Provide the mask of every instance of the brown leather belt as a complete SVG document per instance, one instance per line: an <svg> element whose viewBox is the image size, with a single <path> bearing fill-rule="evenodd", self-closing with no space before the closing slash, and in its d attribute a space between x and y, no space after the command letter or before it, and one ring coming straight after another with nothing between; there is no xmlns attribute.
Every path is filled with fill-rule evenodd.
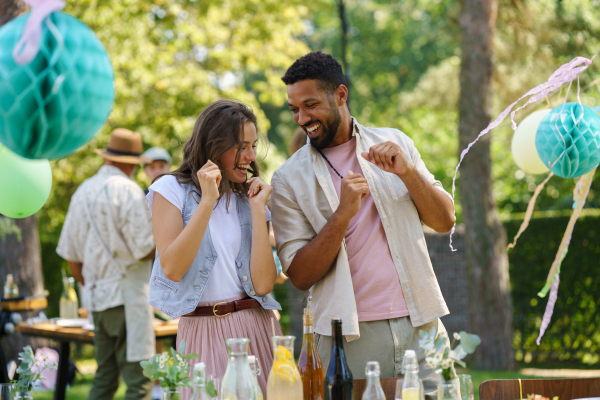
<svg viewBox="0 0 600 400"><path fill-rule="evenodd" d="M183 315L183 317L195 317L212 316L223 317L237 311L254 308L261 307L261 304L256 299L249 298L242 299L230 302L222 302L218 303L213 306L206 306L198 307L193 311L187 314Z"/></svg>

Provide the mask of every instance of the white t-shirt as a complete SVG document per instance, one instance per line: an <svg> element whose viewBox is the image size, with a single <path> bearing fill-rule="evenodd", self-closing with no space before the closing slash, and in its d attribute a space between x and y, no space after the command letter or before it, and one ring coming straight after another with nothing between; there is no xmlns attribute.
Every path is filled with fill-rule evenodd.
<svg viewBox="0 0 600 400"><path fill-rule="evenodd" d="M213 211L209 223L212 242L217 254L217 259L203 293L199 302L221 301L232 298L238 298L247 296L238 277L235 262L240 250L241 242L241 229L238 218L235 198L232 196L227 208L225 197L221 200ZM156 191L181 211L183 207L185 192L184 187L178 183L176 178L171 175L166 175L151 185L147 197L149 208L152 213L153 197ZM266 221L271 221L270 211L266 208Z"/></svg>

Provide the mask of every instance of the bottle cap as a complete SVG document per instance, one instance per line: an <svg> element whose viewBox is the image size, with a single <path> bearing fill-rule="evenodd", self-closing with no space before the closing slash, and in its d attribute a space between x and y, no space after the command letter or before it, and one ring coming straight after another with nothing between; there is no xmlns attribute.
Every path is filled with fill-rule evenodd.
<svg viewBox="0 0 600 400"><path fill-rule="evenodd" d="M12 283L13 281L13 275L11 274L7 274L6 278L6 282L8 283Z"/></svg>
<svg viewBox="0 0 600 400"><path fill-rule="evenodd" d="M366 363L365 374L368 376L380 376L380 366L378 362L376 361L370 361Z"/></svg>
<svg viewBox="0 0 600 400"><path fill-rule="evenodd" d="M203 362L199 362L194 365L194 371L204 371L205 369L205 363Z"/></svg>
<svg viewBox="0 0 600 400"><path fill-rule="evenodd" d="M411 371L416 372L414 371L418 371L418 362L416 352L413 350L406 350L405 353L402 368L403 372Z"/></svg>
<svg viewBox="0 0 600 400"><path fill-rule="evenodd" d="M308 312L310 312L308 308L305 308L304 311L303 320L303 324L306 326L312 326L313 324L313 315Z"/></svg>
<svg viewBox="0 0 600 400"><path fill-rule="evenodd" d="M252 364L256 362L256 357L252 355L248 355L248 360L249 364Z"/></svg>

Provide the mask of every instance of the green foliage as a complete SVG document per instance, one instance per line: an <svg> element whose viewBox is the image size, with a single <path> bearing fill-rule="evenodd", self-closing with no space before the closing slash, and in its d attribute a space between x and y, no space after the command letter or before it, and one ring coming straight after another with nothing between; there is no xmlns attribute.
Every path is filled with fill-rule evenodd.
<svg viewBox="0 0 600 400"><path fill-rule="evenodd" d="M56 363L48 364L46 358L36 360L35 356L30 345L24 347L22 352L18 353L19 359L21 363L16 371L20 375L17 382L17 390L24 393L32 391L37 381L45 379L41 377L41 371L48 369L52 370L57 368ZM35 365L37 369L34 373L32 369Z"/></svg>
<svg viewBox="0 0 600 400"><path fill-rule="evenodd" d="M182 387L187 388L191 386L192 381L189 375L190 368L190 364L184 361L200 357L194 353L185 354L185 340L182 340L180 344L181 354L172 348L167 353L166 351L161 354L156 354L148 360L139 362L143 369L143 374L153 381L158 380L161 387L175 389Z"/></svg>
<svg viewBox="0 0 600 400"><path fill-rule="evenodd" d="M462 331L459 333L454 333L452 342L450 344L446 333L443 332L438 335L434 327L428 332L421 330L419 332L420 339L419 346L425 351L427 364L435 370L440 370L444 379L448 381L456 377L454 365L457 364L464 368L466 365L462 360L469 354L473 354L476 348L481 342L479 336ZM462 343L456 345L457 340Z"/></svg>
<svg viewBox="0 0 600 400"><path fill-rule="evenodd" d="M162 146L172 153L174 167L181 163L181 148L189 136L196 118L208 104L221 98L234 98L249 104L257 115L260 129L265 132L271 126L260 105L283 104L285 97L285 86L278 79L295 59L309 51L307 45L299 38L305 29L302 20L308 16L310 2L266 0L233 0L217 1L159 0L152 2L133 0L118 2L85 0L69 3L64 11L80 19L93 29L108 51L115 73L116 96L113 110L105 126L91 142L69 157L52 161L53 185L51 195L39 215L39 229L43 252L43 265L46 283L50 292L50 316L55 315L60 287L60 268L67 266L54 252L71 197L79 185L97 171L104 161L91 150L106 146L112 128L122 127L138 131L143 135L144 147ZM263 139L258 154L267 182L275 168L284 161L284 155ZM150 183L140 167L135 174L136 181L146 187Z"/></svg>
<svg viewBox="0 0 600 400"><path fill-rule="evenodd" d="M568 222L569 216L562 217L532 219L528 228L519 239L515 248L509 251L511 285L514 314L515 337L514 342L517 361L528 363L542 363L563 362L590 365L600 365L600 313L598 309L598 293L600 293L600 275L598 271L600 256L600 216L588 216L580 217L575 226L568 253L562 264L558 297L550 325L542 339L539 347L535 342L548 299L541 299L536 295L544 285L550 268ZM509 220L504 223L509 240L516 234L522 220Z"/></svg>

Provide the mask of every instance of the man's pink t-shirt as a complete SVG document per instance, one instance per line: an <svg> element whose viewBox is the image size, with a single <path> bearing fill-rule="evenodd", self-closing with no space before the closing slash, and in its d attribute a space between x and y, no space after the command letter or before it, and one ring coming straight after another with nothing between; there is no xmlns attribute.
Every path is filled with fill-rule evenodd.
<svg viewBox="0 0 600 400"><path fill-rule="evenodd" d="M370 194L362 200L359 212L351 219L345 238L358 314L359 322L382 320L408 316L409 312L403 295L397 271L390 252L385 232L378 211ZM356 140L354 136L350 141L338 146L321 150L339 173L343 176L347 176L349 170L362 175L363 173L356 155ZM327 165L339 198L341 189L341 179L332 168Z"/></svg>

